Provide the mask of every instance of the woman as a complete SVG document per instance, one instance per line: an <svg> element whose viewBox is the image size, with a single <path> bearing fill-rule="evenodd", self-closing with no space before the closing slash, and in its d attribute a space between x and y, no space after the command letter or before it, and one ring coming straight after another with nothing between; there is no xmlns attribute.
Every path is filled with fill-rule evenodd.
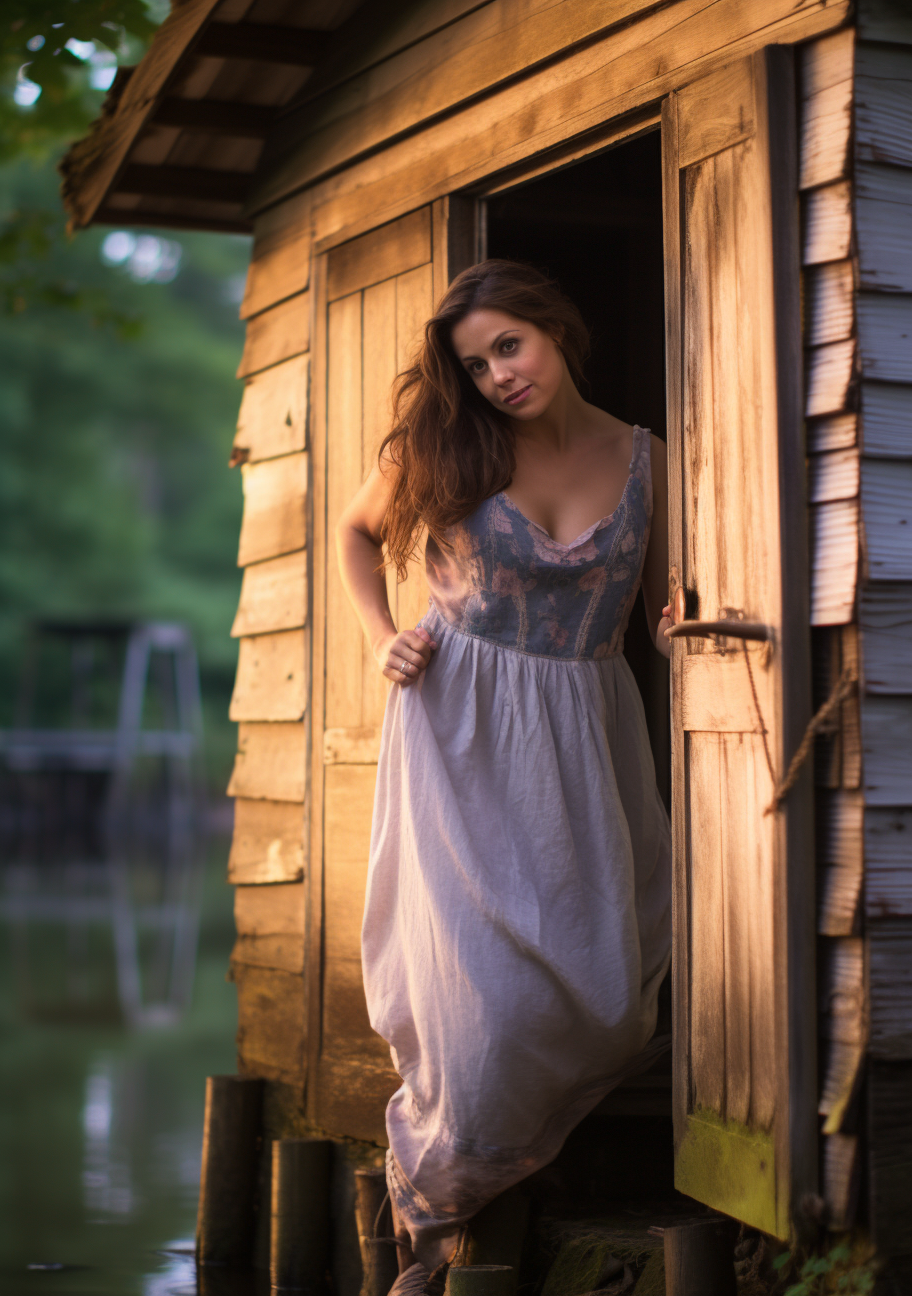
<svg viewBox="0 0 912 1296"><path fill-rule="evenodd" d="M389 1102L387 1174L396 1229L405 1257L394 1291L425 1292L432 1271L450 1261L465 1223L491 1198L554 1158L570 1130L612 1087L655 1055L656 997L668 965L670 938L669 828L657 790L641 700L621 649L626 622L641 582L654 642L668 656L666 473L663 443L586 402L578 390L589 339L579 313L550 280L528 266L490 259L456 277L427 326L418 360L398 381L394 422L376 467L341 519L337 535L342 576L380 670L391 683L380 754L362 947L365 986L372 1027L387 1040L403 1084ZM423 531L431 603L419 626L397 631L388 606L380 544L401 577Z"/></svg>

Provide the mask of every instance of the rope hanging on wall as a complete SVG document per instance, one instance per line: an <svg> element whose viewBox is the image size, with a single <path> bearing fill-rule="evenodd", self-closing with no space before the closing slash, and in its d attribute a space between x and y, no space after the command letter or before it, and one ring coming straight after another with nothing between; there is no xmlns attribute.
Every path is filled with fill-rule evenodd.
<svg viewBox="0 0 912 1296"><path fill-rule="evenodd" d="M774 813L797 782L801 769L811 751L815 737L821 734L834 732L838 726L837 709L856 692L858 680L855 666L846 667L835 684L829 696L809 722L798 748L791 760L784 779L777 781L769 748L767 730L760 707L749 654L747 641L742 641L754 705L759 719L766 761L774 789L773 799L764 811L764 816Z"/></svg>

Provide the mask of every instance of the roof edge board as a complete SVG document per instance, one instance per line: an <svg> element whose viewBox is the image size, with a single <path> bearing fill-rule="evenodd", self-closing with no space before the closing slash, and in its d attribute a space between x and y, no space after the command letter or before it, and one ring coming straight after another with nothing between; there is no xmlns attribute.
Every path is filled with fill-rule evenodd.
<svg viewBox="0 0 912 1296"><path fill-rule="evenodd" d="M127 78L123 68L103 105L101 114L87 136L75 142L58 165L63 177L62 198L70 217L70 228L74 230L88 226L115 183L137 136L152 115L158 100L184 58L190 55L208 19L222 0L185 0L173 9L156 33L144 57ZM121 89L114 93L119 80Z"/></svg>

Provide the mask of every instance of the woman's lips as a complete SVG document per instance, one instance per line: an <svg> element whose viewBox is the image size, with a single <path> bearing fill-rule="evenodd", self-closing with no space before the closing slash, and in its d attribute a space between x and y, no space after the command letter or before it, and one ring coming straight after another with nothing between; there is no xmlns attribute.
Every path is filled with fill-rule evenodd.
<svg viewBox="0 0 912 1296"><path fill-rule="evenodd" d="M505 403L515 405L522 402L531 390L531 384L505 398Z"/></svg>

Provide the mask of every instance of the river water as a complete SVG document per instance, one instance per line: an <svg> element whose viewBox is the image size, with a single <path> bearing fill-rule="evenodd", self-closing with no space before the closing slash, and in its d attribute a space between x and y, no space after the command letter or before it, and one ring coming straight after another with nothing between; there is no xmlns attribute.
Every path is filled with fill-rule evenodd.
<svg viewBox="0 0 912 1296"><path fill-rule="evenodd" d="M84 946L71 951L59 922L30 922L25 963L21 935L9 920L0 920L0 1291L5 1296L45 1296L46 1292L160 1296L197 1292L192 1252L199 1179L205 1076L235 1071L236 993L225 977L233 938L232 893L224 878L228 840L216 836L206 846L195 975L189 1007L175 1021L129 1027L117 1019L113 964ZM48 968L77 954L84 983L80 1012L36 1006L28 987Z"/></svg>

